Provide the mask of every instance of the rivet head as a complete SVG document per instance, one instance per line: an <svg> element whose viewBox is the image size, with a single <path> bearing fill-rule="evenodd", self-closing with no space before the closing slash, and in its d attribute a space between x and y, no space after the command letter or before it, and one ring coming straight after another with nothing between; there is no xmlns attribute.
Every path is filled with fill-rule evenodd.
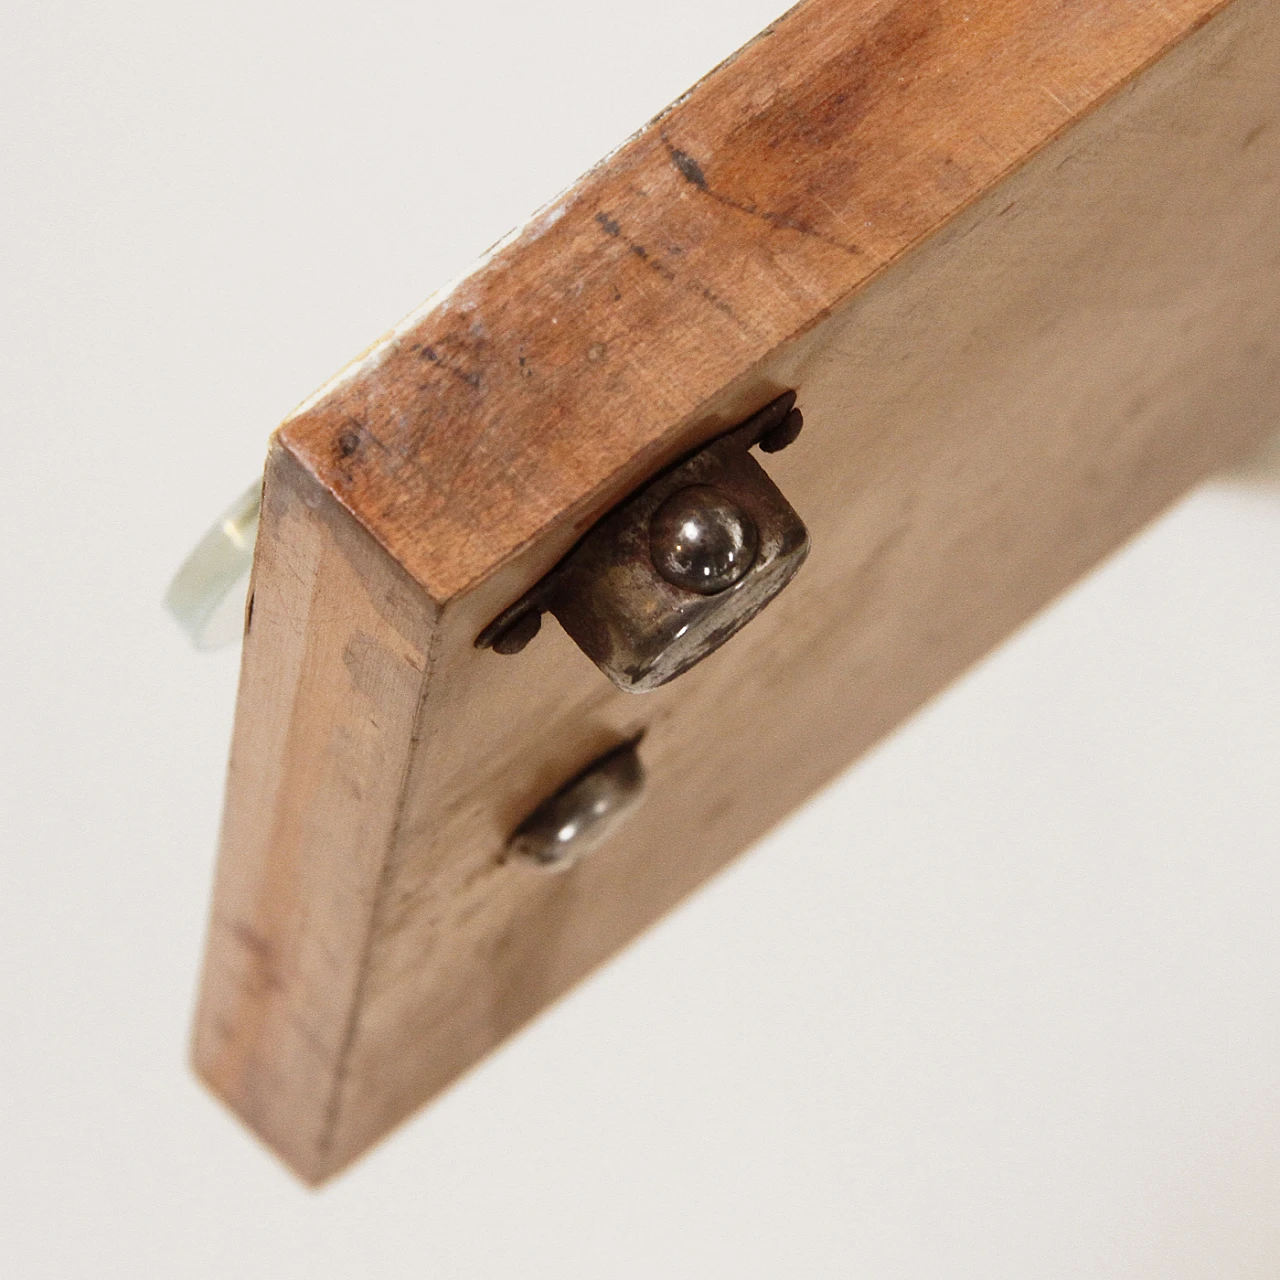
<svg viewBox="0 0 1280 1280"><path fill-rule="evenodd" d="M759 531L749 514L724 493L710 485L692 485L677 491L654 512L650 525L650 554L654 566L664 579L676 586L704 595L714 595L729 589L748 572L756 556Z"/></svg>
<svg viewBox="0 0 1280 1280"><path fill-rule="evenodd" d="M571 867L581 858L607 841L638 802L643 787L644 775L634 740L605 754L539 806L514 833L507 844L507 856L532 862L547 870L560 871Z"/></svg>

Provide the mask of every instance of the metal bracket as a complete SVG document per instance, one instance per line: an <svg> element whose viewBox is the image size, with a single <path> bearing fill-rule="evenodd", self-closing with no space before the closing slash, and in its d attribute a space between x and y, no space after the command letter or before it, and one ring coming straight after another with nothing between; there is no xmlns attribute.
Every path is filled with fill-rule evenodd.
<svg viewBox="0 0 1280 1280"><path fill-rule="evenodd" d="M764 452L777 452L796 439L804 422L789 391L741 424L653 478L599 521L544 579L484 628L475 644L502 654L516 654L538 634L542 612L551 612L583 651L623 691L639 693L664 685L718 648L766 606L792 578L808 554L809 538L803 522L749 451L757 443Z"/></svg>

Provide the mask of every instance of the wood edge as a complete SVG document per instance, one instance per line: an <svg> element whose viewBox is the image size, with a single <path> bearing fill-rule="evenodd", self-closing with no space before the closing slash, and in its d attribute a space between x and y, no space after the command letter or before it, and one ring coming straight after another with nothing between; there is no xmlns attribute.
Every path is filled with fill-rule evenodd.
<svg viewBox="0 0 1280 1280"><path fill-rule="evenodd" d="M325 1171L320 1167L311 1167L294 1160L284 1148L273 1143L269 1135L256 1128L246 1113L227 1092L223 1090L214 1074L207 1069L199 1054L199 1027L193 1024L188 1040L187 1064L192 1074L207 1096L233 1117L243 1132L249 1136L259 1148L311 1192L319 1192L342 1170Z"/></svg>
<svg viewBox="0 0 1280 1280"><path fill-rule="evenodd" d="M302 433L309 409L319 409L343 386L376 382L380 351L431 319L437 298L443 300L461 284L478 284L504 270L541 234L543 222L556 211L589 196L592 182L625 167L634 152L651 141L653 133L686 103L787 22L796 19L820 0L800 0L714 67L527 220L485 252L452 281L436 291L283 420L271 436L345 509L412 578L432 603L443 610L489 585L500 575L513 575L521 584L511 595L518 595L552 567L590 527L644 478L726 429L724 405L730 419L745 418L785 388L755 386L750 368L726 383L706 387L701 400L622 461L523 537L466 579L442 588L398 550L378 520L362 510L360 502L339 492L312 463ZM1232 6L1237 0L1215 0L1211 7L1189 20L1141 62L1108 84L999 170L986 185L973 191L888 256L869 264L862 275L767 348L752 363L764 363L858 298L865 290L932 242L1061 138L1129 89L1157 64ZM549 545L555 549L551 556L533 554Z"/></svg>
<svg viewBox="0 0 1280 1280"><path fill-rule="evenodd" d="M451 595L438 595L431 585L412 573L388 543L375 521L368 520L359 510L321 476L307 456L290 437L287 430L292 419L287 418L270 433L264 472L270 467L274 455L278 453L285 456L302 473L371 539L393 564L399 568L423 596L424 601L435 614L434 622L438 624L440 616L448 606L474 589L475 584ZM493 576L492 572L484 576L486 581ZM493 572L497 572L502 566L495 566Z"/></svg>
<svg viewBox="0 0 1280 1280"><path fill-rule="evenodd" d="M273 858L272 850L240 853L238 860L229 852L227 828L233 800L235 755L248 686L259 674L242 659L223 811L196 991L196 1009L188 1032L187 1061L201 1086L235 1115L240 1124L287 1169L313 1190L327 1183L348 1163L331 1159L347 1062L354 1041L371 949L373 928L388 881L388 867L398 842L406 791L411 782L414 742L434 679L443 613L377 539L295 453L273 434L264 471L263 519L250 579L248 601L252 602L262 566L261 552L272 537L273 523L291 504L302 503L318 527L353 540L350 546L365 542L365 553L381 559L387 575L413 594L414 609L420 604L423 630L429 638L417 679L412 729L403 736L393 807L394 818L376 855L375 887L365 907L365 931L343 1022L343 1031L328 1072L330 1101L316 1141L309 1144L287 1141L281 1128L264 1122L278 1115L276 1107L266 1107L259 1116L236 1077L237 1061L225 1061L212 1027L218 1016L215 1001L219 984L225 980L214 960L226 943L219 938L219 908L225 905L224 874L234 880L236 862L247 858L256 865ZM245 647L252 643L250 624L246 629ZM257 718L267 713L260 704L253 712ZM276 487L288 496L278 498L271 491Z"/></svg>

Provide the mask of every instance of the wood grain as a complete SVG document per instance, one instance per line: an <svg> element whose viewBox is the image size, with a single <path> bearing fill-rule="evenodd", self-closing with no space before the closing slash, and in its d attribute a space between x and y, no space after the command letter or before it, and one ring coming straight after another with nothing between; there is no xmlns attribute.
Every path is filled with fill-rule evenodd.
<svg viewBox="0 0 1280 1280"><path fill-rule="evenodd" d="M1196 481L1260 437L1280 407L1280 15L1273 3L882 3L812 0L786 17L281 427L269 467L196 1052L200 1073L307 1180L330 1176L733 857ZM799 443L765 464L812 531L811 559L785 593L725 648L669 687L637 698L616 692L553 624L514 658L474 650L473 637L638 480L794 386L809 424ZM538 801L604 749L641 731L649 783L641 811L608 848L559 878L497 861L507 834Z"/></svg>
<svg viewBox="0 0 1280 1280"><path fill-rule="evenodd" d="M549 567L587 525L657 466L760 406L748 394L731 406L711 403L730 381L800 334L1000 180L1222 6L1223 0L1004 0L976 5L969 0L812 0L791 12L539 216L508 247L373 350L358 373L282 426L282 439L441 604L470 590L523 548L536 543L540 568Z"/></svg>

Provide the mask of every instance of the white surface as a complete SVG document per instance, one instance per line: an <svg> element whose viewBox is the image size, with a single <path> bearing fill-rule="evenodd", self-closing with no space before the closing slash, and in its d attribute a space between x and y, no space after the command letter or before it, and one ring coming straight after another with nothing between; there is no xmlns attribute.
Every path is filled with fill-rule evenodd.
<svg viewBox="0 0 1280 1280"><path fill-rule="evenodd" d="M193 1083L184 1060L231 712L236 656L196 657L159 606L166 580L194 539L260 464L267 429L320 382L774 15L767 0L534 5L73 4L8 0L0 12L0 401L4 416L5 608L0 657L0 1274L7 1278L654 1277L1273 1278L1280 1270L1280 811L1280 501L1261 493L1199 495L1015 641L692 903L325 1193L304 1193Z"/></svg>

